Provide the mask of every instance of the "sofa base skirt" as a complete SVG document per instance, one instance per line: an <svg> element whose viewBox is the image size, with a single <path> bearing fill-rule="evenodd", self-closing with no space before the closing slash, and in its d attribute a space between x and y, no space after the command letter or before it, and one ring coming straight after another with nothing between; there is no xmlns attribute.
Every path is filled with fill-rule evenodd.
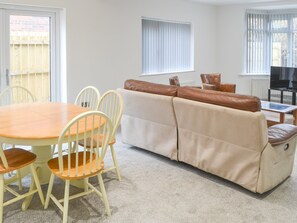
<svg viewBox="0 0 297 223"><path fill-rule="evenodd" d="M197 134L191 131L183 129L179 129L179 161L189 164L202 170L221 177L240 185L245 188L256 193L261 153L259 152L250 150L206 136Z"/></svg>
<svg viewBox="0 0 297 223"><path fill-rule="evenodd" d="M281 183L291 175L293 169L296 144L296 137L287 142L277 146L273 147L268 143L262 153L249 150L208 137L196 134L190 131L179 129L180 140L179 143L179 161L189 164L195 167L233 182L255 193L259 193L261 194L272 189Z"/></svg>
<svg viewBox="0 0 297 223"><path fill-rule="evenodd" d="M134 117L123 115L121 124L122 137L122 141L135 146L161 155L169 158L173 160L177 160L177 131L175 126L166 125L146 120Z"/></svg>

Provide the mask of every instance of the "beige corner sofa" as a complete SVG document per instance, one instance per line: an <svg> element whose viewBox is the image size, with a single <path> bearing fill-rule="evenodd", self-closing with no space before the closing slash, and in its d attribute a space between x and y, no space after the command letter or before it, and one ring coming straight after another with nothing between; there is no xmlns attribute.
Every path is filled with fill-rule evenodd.
<svg viewBox="0 0 297 223"><path fill-rule="evenodd" d="M268 129L265 117L261 112L261 105L259 99L255 97L214 91L164 85L134 80L126 80L124 89L117 89L123 97L125 106L121 125L123 142L142 148L178 161L184 162L193 166L231 181L253 192L263 193L273 188L287 178L291 174L293 166L297 136L297 127L286 124L275 125Z"/></svg>

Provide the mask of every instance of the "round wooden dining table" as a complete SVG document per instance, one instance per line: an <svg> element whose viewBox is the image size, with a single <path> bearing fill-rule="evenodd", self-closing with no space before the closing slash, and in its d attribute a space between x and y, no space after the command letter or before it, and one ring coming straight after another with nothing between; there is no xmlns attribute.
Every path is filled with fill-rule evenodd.
<svg viewBox="0 0 297 223"><path fill-rule="evenodd" d="M84 112L88 111L90 110L73 104L57 103L52 103L34 103L10 105L0 107L0 143L28 146L32 146L32 152L36 154L37 158L35 164L36 168L38 168L38 173L41 184L46 184L49 182L50 174L47 163L52 157L52 145L57 144L59 136L61 132L68 122L76 116Z"/></svg>

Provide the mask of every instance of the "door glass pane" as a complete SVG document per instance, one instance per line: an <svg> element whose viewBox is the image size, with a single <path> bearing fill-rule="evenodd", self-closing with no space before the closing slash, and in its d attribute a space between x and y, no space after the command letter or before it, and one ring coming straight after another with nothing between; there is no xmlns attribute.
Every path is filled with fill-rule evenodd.
<svg viewBox="0 0 297 223"><path fill-rule="evenodd" d="M272 36L272 66L288 66L288 34L286 33L273 33Z"/></svg>
<svg viewBox="0 0 297 223"><path fill-rule="evenodd" d="M271 25L273 27L270 27L274 30L283 29L287 29L288 27L288 19L284 18L279 18L281 19L276 19L272 20ZM286 17L288 16L284 16L282 17Z"/></svg>
<svg viewBox="0 0 297 223"><path fill-rule="evenodd" d="M50 48L50 18L48 17L27 16L19 15L10 15L10 63L9 82L11 86L22 86L29 89L38 101L50 101Z"/></svg>
<svg viewBox="0 0 297 223"><path fill-rule="evenodd" d="M292 63L292 67L297 67L297 32L294 32L293 35L293 48Z"/></svg>

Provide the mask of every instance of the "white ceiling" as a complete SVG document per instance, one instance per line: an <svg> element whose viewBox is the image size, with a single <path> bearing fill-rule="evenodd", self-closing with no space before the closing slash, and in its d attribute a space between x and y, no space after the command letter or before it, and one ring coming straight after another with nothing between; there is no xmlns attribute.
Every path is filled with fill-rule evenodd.
<svg viewBox="0 0 297 223"><path fill-rule="evenodd" d="M192 1L204 3L216 5L223 5L236 4L240 4L257 3L274 2L287 2L289 1L281 0L192 0Z"/></svg>

